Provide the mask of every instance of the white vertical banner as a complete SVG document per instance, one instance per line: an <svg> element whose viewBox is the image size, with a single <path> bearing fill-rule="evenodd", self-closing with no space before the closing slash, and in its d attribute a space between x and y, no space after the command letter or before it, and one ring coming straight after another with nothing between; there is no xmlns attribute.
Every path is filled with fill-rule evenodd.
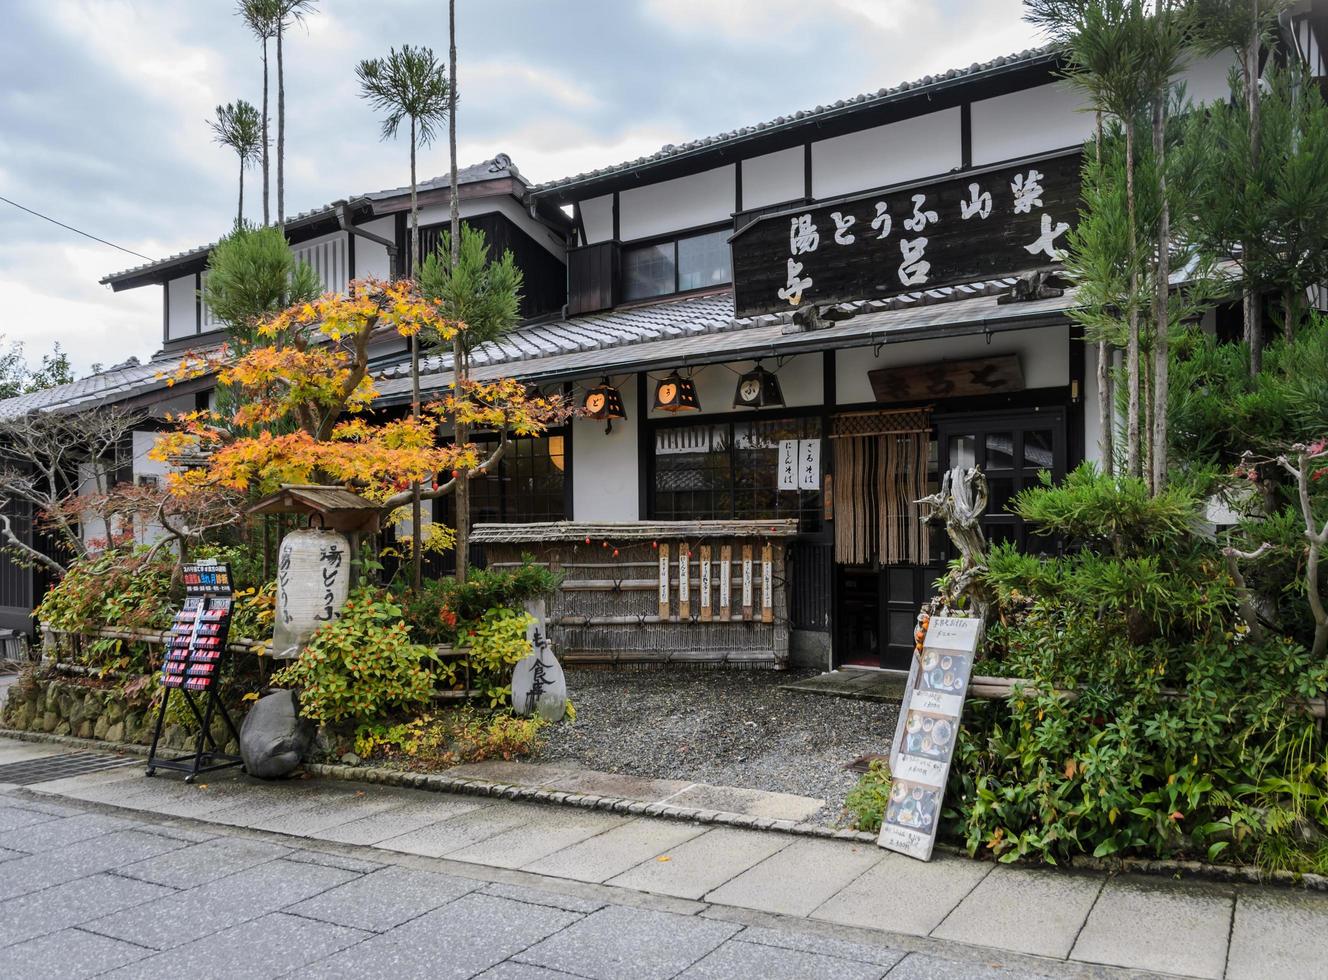
<svg viewBox="0 0 1328 980"><path fill-rule="evenodd" d="M780 440L779 445L778 468L778 490L796 490L798 486L798 440Z"/></svg>
<svg viewBox="0 0 1328 980"><path fill-rule="evenodd" d="M742 551L741 572L742 606L744 619L751 619L754 601L754 575L752 545L744 545Z"/></svg>
<svg viewBox="0 0 1328 980"><path fill-rule="evenodd" d="M799 459L797 479L797 488L801 490L817 490L821 488L820 473L820 463L821 441L817 439L799 440Z"/></svg>
<svg viewBox="0 0 1328 980"><path fill-rule="evenodd" d="M712 580L711 547L707 545L701 545L699 551L700 595L700 620L707 622L712 619Z"/></svg>
<svg viewBox="0 0 1328 980"><path fill-rule="evenodd" d="M678 568L679 614L680 618L686 619L690 617L690 551L687 545L684 543L679 545Z"/></svg>
<svg viewBox="0 0 1328 980"><path fill-rule="evenodd" d="M732 558L732 546L723 544L721 551L719 593L720 620L726 620L730 618L731 612Z"/></svg>

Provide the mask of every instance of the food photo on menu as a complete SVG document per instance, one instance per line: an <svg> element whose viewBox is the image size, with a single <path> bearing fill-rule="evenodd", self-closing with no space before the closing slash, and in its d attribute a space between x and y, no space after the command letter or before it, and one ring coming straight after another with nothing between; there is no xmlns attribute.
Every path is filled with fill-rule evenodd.
<svg viewBox="0 0 1328 980"><path fill-rule="evenodd" d="M891 787L891 794L886 813L886 822L899 827L928 833L932 831L939 815L941 802L941 790L901 780L894 780Z"/></svg>
<svg viewBox="0 0 1328 980"><path fill-rule="evenodd" d="M904 752L940 760L947 759L953 747L956 726L953 719L911 710L906 720Z"/></svg>
<svg viewBox="0 0 1328 980"><path fill-rule="evenodd" d="M956 693L964 689L968 657L962 654L933 650L925 650L923 657L920 679L922 688L947 693Z"/></svg>

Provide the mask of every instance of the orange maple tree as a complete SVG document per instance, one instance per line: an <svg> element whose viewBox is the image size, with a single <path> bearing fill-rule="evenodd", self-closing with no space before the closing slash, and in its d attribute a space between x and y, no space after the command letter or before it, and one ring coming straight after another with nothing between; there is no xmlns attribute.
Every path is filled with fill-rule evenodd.
<svg viewBox="0 0 1328 980"><path fill-rule="evenodd" d="M236 357L224 348L206 355L186 355L170 382L212 373L234 393L237 407L229 419L207 410L176 416L177 429L160 436L150 455L167 462L186 457L205 458L205 464L173 471L169 482L174 493L187 494L218 486L245 493L270 493L284 484L342 484L379 503L388 514L411 501L411 483L421 482L423 500L451 493L458 481L490 472L506 453L511 435L536 435L570 415L570 408L562 396L528 398L526 386L511 377L484 383L464 380L445 397L424 407L419 417L387 418L373 407L379 395L368 364L371 341L388 333L408 337L422 333L448 342L466 325L443 318L435 304L422 298L412 280L351 282L347 295L327 293L314 302L293 306L259 324L257 333L268 342ZM499 433L498 446L481 450L473 443L455 444L444 437L458 426Z"/></svg>

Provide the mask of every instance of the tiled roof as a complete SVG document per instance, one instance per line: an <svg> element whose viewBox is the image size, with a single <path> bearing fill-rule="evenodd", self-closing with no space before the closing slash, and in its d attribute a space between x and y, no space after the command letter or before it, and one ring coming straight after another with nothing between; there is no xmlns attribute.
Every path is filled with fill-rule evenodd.
<svg viewBox="0 0 1328 980"><path fill-rule="evenodd" d="M667 144L654 153L618 164L543 183L531 189L537 195L573 184L607 177L699 151L713 148L777 130L819 121L834 115L908 98L927 95L929 91L955 81L1008 70L1053 57L1058 51L1057 45L1046 45L988 61L901 83L893 87L862 94L753 125L679 144Z"/></svg>
<svg viewBox="0 0 1328 980"><path fill-rule="evenodd" d="M889 298L842 303L822 310L822 326L805 332L794 325L792 312L735 318L731 293L694 297L523 327L498 342L477 348L472 357L472 377L488 381L507 374L526 379L589 377L599 373L656 368L655 362L681 364L817 349L889 329L913 331L980 320L1007 323L1042 313L1056 314L1072 306L1072 290L1054 300L998 304L999 295L1009 292L1017 279L1013 277L907 293ZM403 361L379 373L378 391L392 402L410 394L409 364ZM437 391L452 383L450 354L421 361L421 385L425 391Z"/></svg>
<svg viewBox="0 0 1328 980"><path fill-rule="evenodd" d="M130 361L107 370L66 384L0 401L0 419L10 419L37 412L57 412L85 409L120 400L167 386L162 374L170 371L173 365L172 359L155 359L141 364L132 358Z"/></svg>
<svg viewBox="0 0 1328 980"><path fill-rule="evenodd" d="M363 201L379 201L409 194L408 186L364 193L307 210L286 218L285 223L287 227L298 225L334 214L338 206ZM524 182L508 154L499 153L494 158L458 170L458 185L510 177ZM216 241L105 276L100 281L102 285L207 255L216 245ZM450 186L450 174L424 180L417 185L417 193Z"/></svg>

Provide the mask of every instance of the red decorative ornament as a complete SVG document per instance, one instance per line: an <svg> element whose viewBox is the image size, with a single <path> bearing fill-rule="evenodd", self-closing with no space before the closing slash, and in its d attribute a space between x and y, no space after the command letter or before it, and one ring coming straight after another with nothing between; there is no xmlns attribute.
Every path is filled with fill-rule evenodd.
<svg viewBox="0 0 1328 980"><path fill-rule="evenodd" d="M588 535L585 539L585 543L586 545L590 545L591 543L591 539Z"/></svg>
<svg viewBox="0 0 1328 980"><path fill-rule="evenodd" d="M616 558L617 557L619 556L619 549L615 548L614 548L612 552L612 556Z"/></svg>

